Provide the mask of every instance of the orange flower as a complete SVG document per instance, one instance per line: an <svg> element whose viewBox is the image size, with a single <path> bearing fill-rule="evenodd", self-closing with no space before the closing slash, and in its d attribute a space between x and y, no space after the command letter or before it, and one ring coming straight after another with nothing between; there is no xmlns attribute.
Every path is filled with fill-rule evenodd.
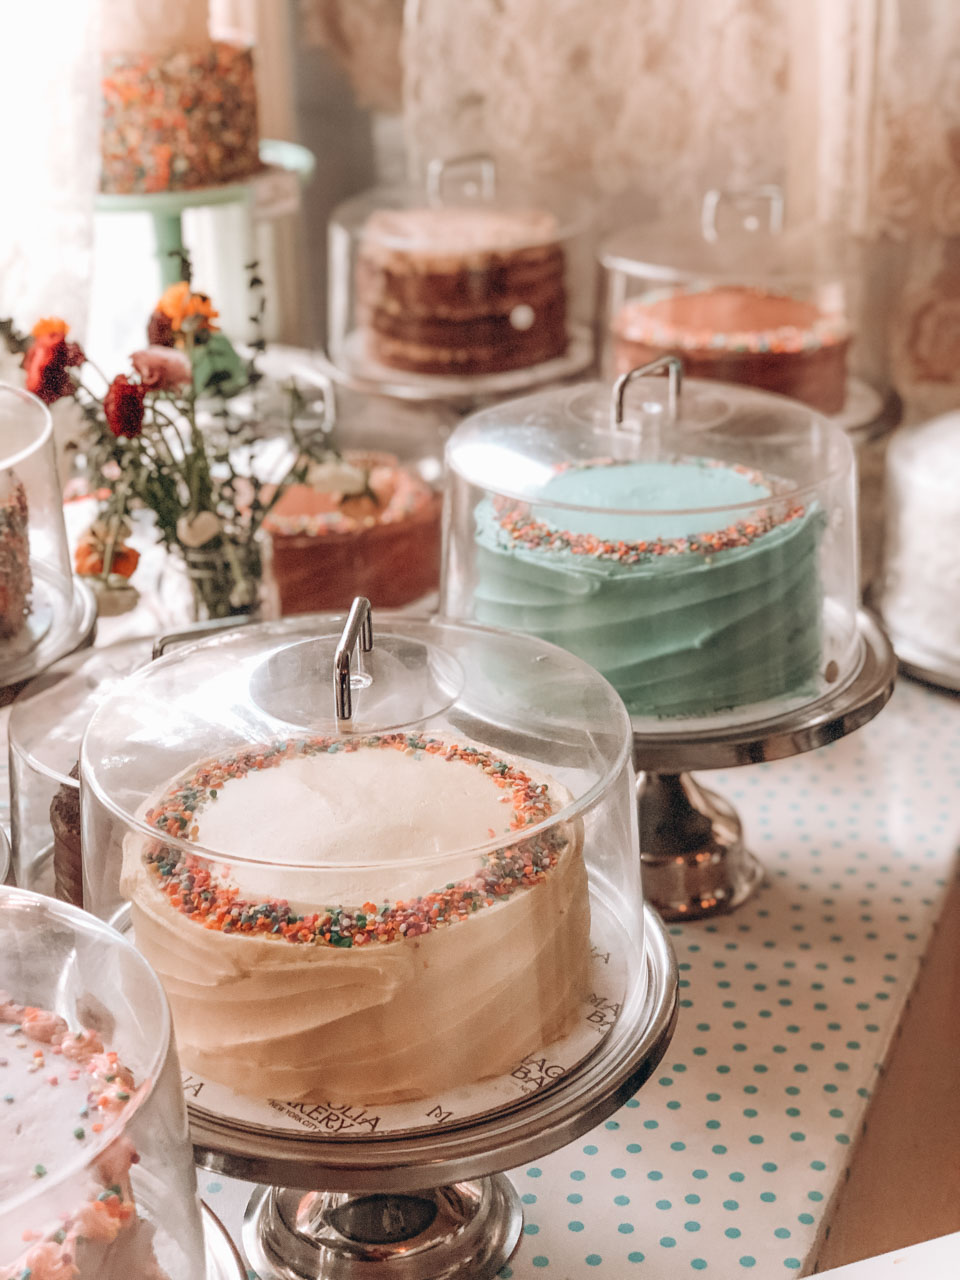
<svg viewBox="0 0 960 1280"><path fill-rule="evenodd" d="M77 545L74 556L74 563L77 574L83 576L101 576L104 571L104 561L103 556L105 548L96 540L85 536ZM122 544L118 544L114 547L110 572L129 579L135 571L139 562L140 554L136 549Z"/></svg>
<svg viewBox="0 0 960 1280"><path fill-rule="evenodd" d="M32 336L38 339L48 335L55 338L64 338L69 331L69 327L67 323L58 317L40 318L34 325L31 331Z"/></svg>
<svg viewBox="0 0 960 1280"><path fill-rule="evenodd" d="M182 281L166 288L155 309L168 318L175 333L181 332L185 329L207 329L212 331L219 328L213 322L220 315L206 294L192 292L188 282Z"/></svg>

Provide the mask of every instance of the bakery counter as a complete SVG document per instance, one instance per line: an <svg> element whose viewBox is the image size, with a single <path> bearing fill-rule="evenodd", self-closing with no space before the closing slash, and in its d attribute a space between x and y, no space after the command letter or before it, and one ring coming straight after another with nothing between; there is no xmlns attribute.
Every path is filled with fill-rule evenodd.
<svg viewBox="0 0 960 1280"><path fill-rule="evenodd" d="M955 1151L960 1130L960 1110L951 1079L957 1037L946 1017L957 988L956 930L948 924L960 907L953 855L960 826L960 702L904 679L887 708L867 728L819 752L786 761L714 774L709 781L738 806L751 844L767 868L767 882L755 898L731 917L670 927L682 977L680 1021L662 1066L640 1095L589 1136L533 1165L511 1171L526 1208L525 1237L503 1276L526 1280L546 1274L565 1279L636 1274L666 1280L703 1270L714 1276L806 1274L960 1229ZM201 1192L238 1231L248 1187L201 1173ZM873 1280L869 1269L850 1280Z"/></svg>
<svg viewBox="0 0 960 1280"><path fill-rule="evenodd" d="M952 1078L960 1042L955 1013L959 969L953 921L960 916L954 857L960 822L960 705L956 698L902 679L888 707L865 729L823 750L786 761L714 774L708 781L735 804L768 876L761 892L731 917L670 927L681 973L681 1020L661 1068L639 1096L586 1138L512 1174L523 1198L527 1225L521 1247L503 1275L525 1280L546 1273L573 1280L598 1274L670 1277L705 1270L716 1276L806 1274L960 1229L955 1151L960 1130L960 1106ZM200 1172L201 1194L237 1234L250 1187Z"/></svg>

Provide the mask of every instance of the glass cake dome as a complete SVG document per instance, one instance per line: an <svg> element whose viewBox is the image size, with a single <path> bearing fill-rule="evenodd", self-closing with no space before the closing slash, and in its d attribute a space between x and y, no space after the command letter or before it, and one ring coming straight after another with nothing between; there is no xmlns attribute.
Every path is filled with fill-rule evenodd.
<svg viewBox="0 0 960 1280"><path fill-rule="evenodd" d="M807 406L783 397L716 382L682 379L680 361L670 359L618 379L547 391L479 412L464 420L446 445L447 486L440 613L533 634L568 648L607 676L622 695L639 734L663 734L764 722L836 690L855 676L863 655L857 633L856 506L853 452L845 434ZM669 378L644 375L666 365Z"/></svg>
<svg viewBox="0 0 960 1280"><path fill-rule="evenodd" d="M345 376L363 381L366 390L387 389L401 398L442 399L514 391L584 370L593 360L592 320L595 303L595 264L591 208L585 200L540 184L505 179L488 155L431 162L423 185L375 188L343 203L332 214L329 226L328 348L333 365Z"/></svg>
<svg viewBox="0 0 960 1280"><path fill-rule="evenodd" d="M19 889L0 887L0 1022L6 1023L1 1071L5 1104L4 1155L0 1168L0 1274L14 1276L73 1277L77 1280L124 1280L133 1276L172 1280L204 1280L206 1273L200 1210L177 1056L163 990L141 955L116 932L80 910Z"/></svg>
<svg viewBox="0 0 960 1280"><path fill-rule="evenodd" d="M0 460L0 688L27 679L76 647L84 631L92 628L93 614L90 593L79 587L71 571L54 450L52 420L48 409L38 398L25 391L0 383L0 438L3 442Z"/></svg>
<svg viewBox="0 0 960 1280"><path fill-rule="evenodd" d="M794 397L825 414L839 415L841 425L859 427L874 420L883 410L883 394L851 375L856 311L850 246L821 227L784 227L783 198L778 186L763 186L739 190L712 190L705 194L698 219L653 221L623 226L605 239L600 247L601 297L598 340L602 371L610 378L668 354L683 359L687 375L738 383Z"/></svg>
<svg viewBox="0 0 960 1280"><path fill-rule="evenodd" d="M629 719L609 683L569 652L534 639L467 624L378 612L358 599L349 615L305 615L247 627L188 645L125 679L102 701L90 721L81 748L85 902L101 917L130 916L136 942L166 986L184 1066L207 1082L219 1109L271 1128L296 1115L263 1102L348 1101L404 1127L431 1124L424 1099L456 1098L457 1115L497 1108L530 1088L532 1066L548 1045L552 1079L583 1059L643 994L643 924Z"/></svg>
<svg viewBox="0 0 960 1280"><path fill-rule="evenodd" d="M72 653L29 682L14 699L8 724L11 826L14 878L20 887L49 894L82 907L82 874L78 761L81 737L98 701L115 682L150 660L153 640L141 638Z"/></svg>

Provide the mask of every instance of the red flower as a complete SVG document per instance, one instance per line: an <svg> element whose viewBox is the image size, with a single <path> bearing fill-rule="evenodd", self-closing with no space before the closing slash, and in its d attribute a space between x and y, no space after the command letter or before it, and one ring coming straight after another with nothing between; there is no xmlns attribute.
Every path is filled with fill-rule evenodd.
<svg viewBox="0 0 960 1280"><path fill-rule="evenodd" d="M67 370L71 367L79 367L85 362L85 356L79 344L66 341L62 333L54 331L44 331L38 335L24 356L23 367L26 374L26 388L48 405L62 397L73 394L74 385Z"/></svg>
<svg viewBox="0 0 960 1280"><path fill-rule="evenodd" d="M148 324L147 333L149 345L171 347L175 345L175 336L172 322L169 316L157 308L151 315Z"/></svg>
<svg viewBox="0 0 960 1280"><path fill-rule="evenodd" d="M124 375L117 375L111 384L104 399L103 406L107 423L112 433L118 437L135 438L141 433L144 413L144 400L146 389L142 384L132 382Z"/></svg>

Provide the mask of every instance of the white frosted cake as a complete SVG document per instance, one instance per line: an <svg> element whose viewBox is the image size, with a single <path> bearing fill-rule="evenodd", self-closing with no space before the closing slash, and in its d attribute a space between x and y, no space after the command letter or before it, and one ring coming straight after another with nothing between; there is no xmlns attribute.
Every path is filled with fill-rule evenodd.
<svg viewBox="0 0 960 1280"><path fill-rule="evenodd" d="M960 566L953 534L960 536L960 412L954 412L899 432L892 441L887 456L887 518L885 560L882 591L882 614L894 640L929 655L935 664L960 667Z"/></svg>
<svg viewBox="0 0 960 1280"><path fill-rule="evenodd" d="M198 855L156 839L127 836L122 890L131 901L137 945L160 976L171 1004L181 1060L187 1068L253 1097L375 1104L423 1097L503 1073L574 1026L587 990L590 920L580 821L548 822L571 801L569 792L524 762L479 745L426 735L391 733L353 738L291 737L200 763L165 787L142 816L156 831L197 843Z"/></svg>
<svg viewBox="0 0 960 1280"><path fill-rule="evenodd" d="M152 1253L152 1228L139 1219L128 1172L138 1156L123 1132L123 1115L137 1106L139 1096L133 1076L115 1053L106 1049L97 1033L87 1030L71 1031L64 1019L49 1011L21 1005L0 992L0 1094L5 1120L0 1165L0 1207L26 1194L43 1195L49 1185L50 1226L46 1233L23 1232L21 1218L16 1239L0 1238L0 1280L158 1280L165 1276Z"/></svg>

